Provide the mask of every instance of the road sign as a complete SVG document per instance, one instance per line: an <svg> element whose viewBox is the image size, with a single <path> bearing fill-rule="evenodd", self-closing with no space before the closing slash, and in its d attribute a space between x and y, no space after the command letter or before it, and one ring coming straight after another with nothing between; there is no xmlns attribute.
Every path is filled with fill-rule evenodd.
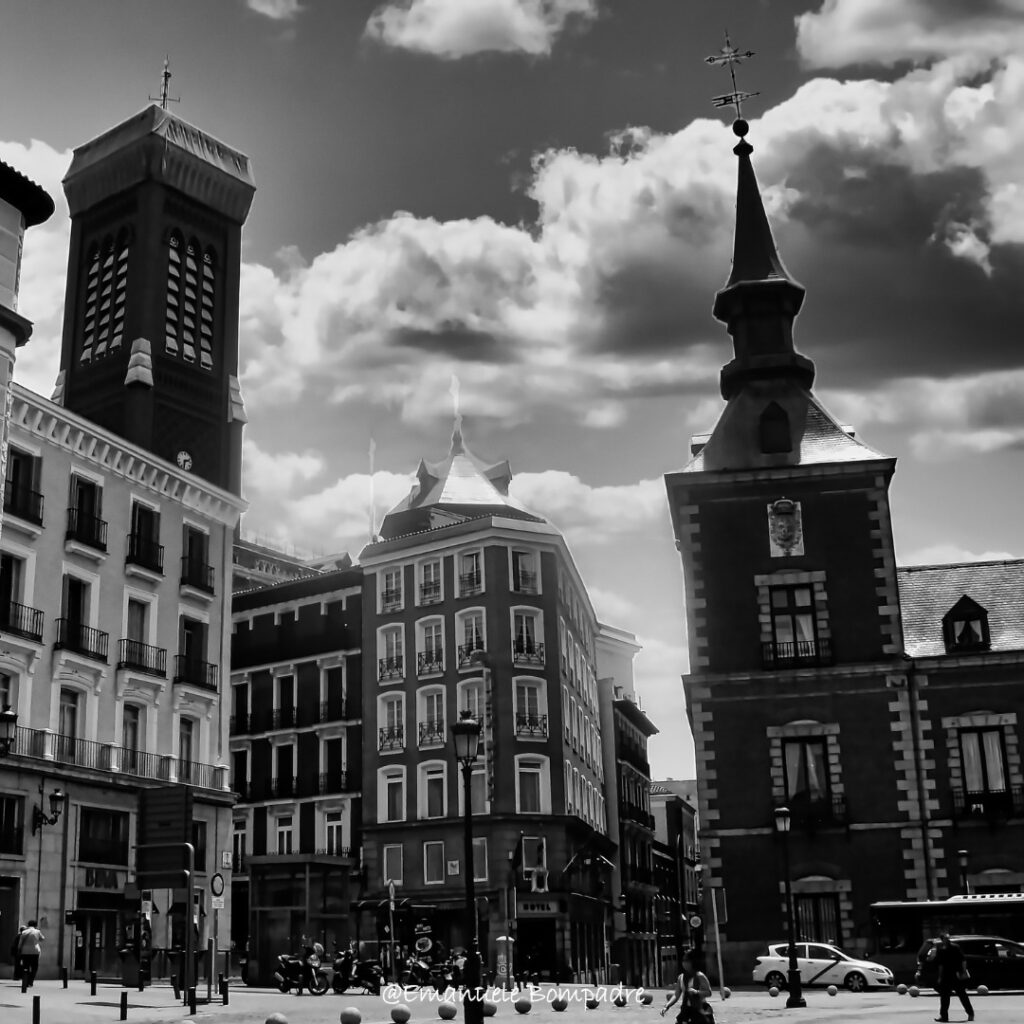
<svg viewBox="0 0 1024 1024"><path fill-rule="evenodd" d="M216 911L225 909L225 897L221 894L220 896L211 896L211 909Z"/></svg>
<svg viewBox="0 0 1024 1024"><path fill-rule="evenodd" d="M702 923L702 919L699 915L693 914L689 919L689 924L691 928L695 929L701 927Z"/></svg>
<svg viewBox="0 0 1024 1024"><path fill-rule="evenodd" d="M218 897L222 896L225 884L223 875L219 872L217 872L211 877L210 884L210 889L213 896Z"/></svg>

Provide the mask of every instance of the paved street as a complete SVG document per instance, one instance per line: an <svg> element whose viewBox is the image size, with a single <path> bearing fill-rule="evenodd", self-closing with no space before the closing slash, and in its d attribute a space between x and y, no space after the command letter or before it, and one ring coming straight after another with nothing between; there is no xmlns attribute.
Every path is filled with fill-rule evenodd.
<svg viewBox="0 0 1024 1024"><path fill-rule="evenodd" d="M228 1008L219 1003L200 1005L194 1018L174 999L171 988L159 985L142 993L128 990L128 1020L134 1024L167 1024L190 1020L223 1024L261 1024L274 1011L285 1014L290 1024L337 1024L341 1008L354 1005L362 1012L363 1024L390 1024L390 1008L382 998L359 995L296 996L265 989L232 989ZM863 1021L931 1022L937 1013L937 997L933 994L914 999L892 993L853 995L844 991L831 998L823 991L811 991L806 1010L786 1010L783 997L773 999L761 989L737 992L724 1003L716 997L713 1002L718 1024L745 1024L757 1021L798 1021L802 1024L851 1024ZM59 982L43 981L30 994L22 994L17 983L0 982L0 1018L7 1024L29 1024L32 1018L32 994L41 996L40 1024L68 1024L119 1020L120 988L101 985L95 998L90 998L88 986L78 981L63 991ZM547 1001L536 1001L527 1016L538 1024L576 1024L662 1024L657 1011L664 1002L665 992L654 992L655 1002L647 1008L632 1000L622 1009L604 1001L595 1011L585 1010L581 986L566 986L565 990L576 994L564 1013L556 1013ZM1024 1016L1024 993L975 997L978 1024L1018 1024ZM412 1012L412 1023L437 1021L437 1002L406 1000ZM499 1002L496 1020L520 1020L511 1002ZM952 1023L966 1019L958 1007L951 1014ZM664 1019L672 1022L675 1013Z"/></svg>

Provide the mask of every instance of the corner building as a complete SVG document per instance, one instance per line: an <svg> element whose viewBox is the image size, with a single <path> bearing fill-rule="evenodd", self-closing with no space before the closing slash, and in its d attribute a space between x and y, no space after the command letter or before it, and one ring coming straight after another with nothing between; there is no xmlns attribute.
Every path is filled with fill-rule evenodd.
<svg viewBox="0 0 1024 1024"><path fill-rule="evenodd" d="M786 805L793 816L788 845L798 940L838 943L853 953L883 955L895 971L911 971L920 938L874 936L870 906L874 901L940 899L963 892L1020 892L1024 883L1020 667L1024 658L1024 574L1019 561L897 568L894 553L888 493L896 462L863 443L833 419L813 394L814 364L794 349L792 328L804 295L777 255L750 161L751 146L740 137L734 267L712 310L734 339L734 357L721 371L721 388L726 405L711 435L694 438L689 464L666 477L670 508L685 575L691 672L683 679L696 750L704 894L724 888L729 916L720 936L727 977L746 977L754 956L787 935L782 854L773 811Z"/></svg>
<svg viewBox="0 0 1024 1024"><path fill-rule="evenodd" d="M407 951L423 936L450 949L468 944L464 919L463 786L450 737L450 724L466 709L482 723L482 751L473 776L474 864L481 950L486 968L496 970L500 935L515 934L514 971L525 965L547 978L602 978L607 970L613 842L607 837L595 647L599 627L585 589L560 533L509 497L509 464L486 465L469 452L457 427L446 460L420 464L411 494L384 518L378 539L363 550L360 561L365 574L363 645L367 669L364 686L363 861L366 888L361 905L363 937L386 941L388 882L396 891L395 941ZM522 837L522 863L511 861Z"/></svg>

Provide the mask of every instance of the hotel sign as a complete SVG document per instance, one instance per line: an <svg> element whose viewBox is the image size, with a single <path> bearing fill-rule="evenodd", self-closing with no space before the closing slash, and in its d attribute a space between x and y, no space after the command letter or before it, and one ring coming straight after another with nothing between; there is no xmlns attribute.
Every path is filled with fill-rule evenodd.
<svg viewBox="0 0 1024 1024"><path fill-rule="evenodd" d="M557 915L562 911L557 898L540 899L536 898L520 898L517 903L517 916L522 917L547 916Z"/></svg>

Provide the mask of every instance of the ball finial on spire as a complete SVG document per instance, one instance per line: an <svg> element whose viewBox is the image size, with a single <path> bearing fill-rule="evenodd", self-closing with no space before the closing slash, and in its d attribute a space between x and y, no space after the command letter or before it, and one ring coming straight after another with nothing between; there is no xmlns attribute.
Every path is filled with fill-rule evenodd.
<svg viewBox="0 0 1024 1024"><path fill-rule="evenodd" d="M749 123L744 119L739 117L734 120L732 127L733 133L741 139L747 135L749 131Z"/></svg>

